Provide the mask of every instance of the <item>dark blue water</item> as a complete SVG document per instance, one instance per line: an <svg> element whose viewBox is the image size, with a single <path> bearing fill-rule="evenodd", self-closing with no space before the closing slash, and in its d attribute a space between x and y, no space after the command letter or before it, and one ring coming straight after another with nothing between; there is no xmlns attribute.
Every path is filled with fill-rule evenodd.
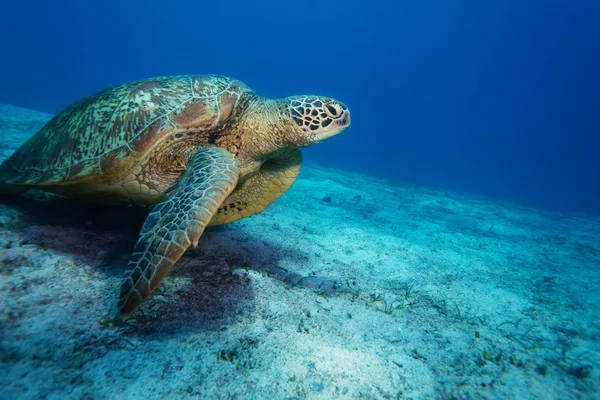
<svg viewBox="0 0 600 400"><path fill-rule="evenodd" d="M316 2L282 1L102 1L2 2L0 6L0 102L56 113L75 100L111 85L161 75L217 73L239 78L260 93L272 97L314 92L334 96L350 105L354 124L343 135L307 151L306 158L326 165L386 176L415 183L482 194L544 208L600 214L600 3L596 1L410 1L378 2L329 0Z"/></svg>

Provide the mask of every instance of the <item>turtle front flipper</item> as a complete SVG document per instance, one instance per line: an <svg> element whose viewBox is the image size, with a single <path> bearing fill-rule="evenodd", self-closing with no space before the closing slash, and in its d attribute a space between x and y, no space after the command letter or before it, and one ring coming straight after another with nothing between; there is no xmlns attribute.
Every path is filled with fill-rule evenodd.
<svg viewBox="0 0 600 400"><path fill-rule="evenodd" d="M148 216L141 230L139 239L134 248L129 266L130 270L122 283L118 302L119 316L127 316L137 309L143 300L147 298L192 243L196 243L207 225L222 203L229 195L237 184L239 173L233 156L225 150L218 147L201 147L190 156L186 170L167 194L167 199L154 207Z"/></svg>
<svg viewBox="0 0 600 400"><path fill-rule="evenodd" d="M252 215L260 213L268 207L292 186L298 176L302 162L301 150L291 148L285 148L280 151L272 158L264 162L260 169L257 173L238 185L236 189L223 203L211 220L208 226L227 224Z"/></svg>

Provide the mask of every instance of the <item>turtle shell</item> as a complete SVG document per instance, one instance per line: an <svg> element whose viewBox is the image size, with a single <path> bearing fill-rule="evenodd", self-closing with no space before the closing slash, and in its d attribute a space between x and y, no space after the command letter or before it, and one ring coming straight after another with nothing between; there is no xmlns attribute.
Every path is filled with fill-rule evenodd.
<svg viewBox="0 0 600 400"><path fill-rule="evenodd" d="M69 107L57 115L15 152L2 166L6 175L6 168L10 169L8 183L37 186L51 186L70 185L78 182L95 183L110 182L121 178L159 143L174 132L210 130L229 118L241 95L252 91L240 82L226 77L210 75L163 77L129 83L102 91L88 97Z"/></svg>

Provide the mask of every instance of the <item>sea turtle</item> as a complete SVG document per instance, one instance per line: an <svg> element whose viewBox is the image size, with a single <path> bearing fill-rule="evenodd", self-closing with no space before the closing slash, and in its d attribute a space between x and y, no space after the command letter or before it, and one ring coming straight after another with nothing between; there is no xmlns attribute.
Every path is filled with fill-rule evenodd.
<svg viewBox="0 0 600 400"><path fill-rule="evenodd" d="M110 204L147 204L154 205L141 229L139 239L133 250L126 276L121 286L118 303L118 315L122 317L133 313L150 294L191 244L196 245L206 226L225 224L262 212L293 184L301 167L301 148L318 143L341 132L350 125L350 112L343 103L324 96L297 96L274 100L259 96L240 81L217 75L161 77L125 84L96 93L67 108L52 119L0 166L0 192L12 194L37 189L72 197Z"/></svg>

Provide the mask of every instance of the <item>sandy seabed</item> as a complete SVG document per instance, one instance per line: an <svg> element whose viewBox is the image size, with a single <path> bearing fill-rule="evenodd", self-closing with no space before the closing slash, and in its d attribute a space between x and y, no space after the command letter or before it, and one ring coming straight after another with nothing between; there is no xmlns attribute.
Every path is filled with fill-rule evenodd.
<svg viewBox="0 0 600 400"><path fill-rule="evenodd" d="M155 293L126 324L113 323L119 285L138 231L148 210L134 207L102 207L35 192L0 205L0 399L169 399L192 398L243 399L588 399L600 397L600 221L586 216L545 212L488 199L409 185L309 164L304 166L297 184L263 214L226 226L207 230L196 249L188 251ZM0 162L52 116L38 112L0 105Z"/></svg>

